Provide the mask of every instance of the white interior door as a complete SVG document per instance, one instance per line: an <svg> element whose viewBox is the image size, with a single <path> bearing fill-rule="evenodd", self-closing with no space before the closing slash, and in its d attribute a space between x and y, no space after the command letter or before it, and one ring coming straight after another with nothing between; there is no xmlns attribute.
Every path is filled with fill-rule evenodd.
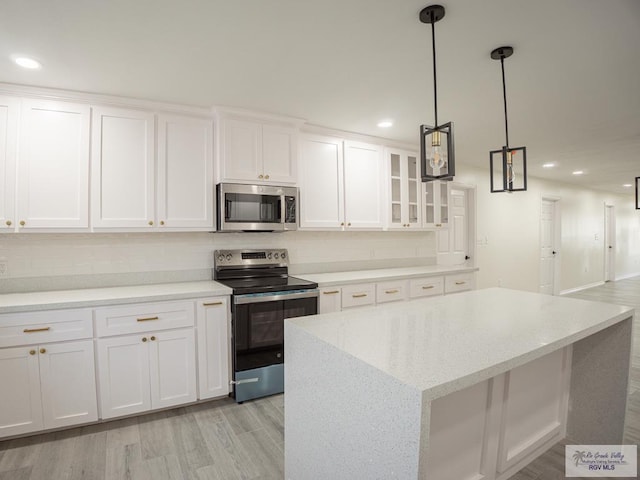
<svg viewBox="0 0 640 480"><path fill-rule="evenodd" d="M615 207L611 205L605 205L605 241L604 246L605 250L604 254L605 260L605 281L615 281Z"/></svg>
<svg viewBox="0 0 640 480"><path fill-rule="evenodd" d="M449 195L449 218L448 227L437 231L437 248L438 264L445 265L453 265L462 264L471 257L470 244L472 243L469 238L470 230L475 223L471 221L470 214L472 210L469 200L470 191L468 188L453 186L452 184Z"/></svg>
<svg viewBox="0 0 640 480"><path fill-rule="evenodd" d="M554 295L556 290L555 279L555 274L557 250L556 241L556 201L549 199L542 199L540 222L540 293Z"/></svg>

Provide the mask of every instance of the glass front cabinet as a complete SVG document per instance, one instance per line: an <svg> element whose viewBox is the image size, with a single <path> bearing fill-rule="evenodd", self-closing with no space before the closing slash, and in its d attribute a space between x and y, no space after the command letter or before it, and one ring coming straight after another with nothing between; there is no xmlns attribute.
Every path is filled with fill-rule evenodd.
<svg viewBox="0 0 640 480"><path fill-rule="evenodd" d="M448 182L435 181L422 183L421 179L419 155L414 152L396 149L386 149L386 156L388 177L388 203L387 230L427 230L444 228L448 226L448 204Z"/></svg>

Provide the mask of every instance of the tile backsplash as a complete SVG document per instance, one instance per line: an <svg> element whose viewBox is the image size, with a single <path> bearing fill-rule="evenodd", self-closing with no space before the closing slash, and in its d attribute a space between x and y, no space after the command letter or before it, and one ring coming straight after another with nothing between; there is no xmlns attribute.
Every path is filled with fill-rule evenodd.
<svg viewBox="0 0 640 480"><path fill-rule="evenodd" d="M435 264L435 235L431 232L296 232L281 233L171 233L9 234L0 236L0 258L7 262L7 272L0 280L0 293L73 288L210 279L213 265L213 250L247 248L288 248L291 273L302 273Z"/></svg>

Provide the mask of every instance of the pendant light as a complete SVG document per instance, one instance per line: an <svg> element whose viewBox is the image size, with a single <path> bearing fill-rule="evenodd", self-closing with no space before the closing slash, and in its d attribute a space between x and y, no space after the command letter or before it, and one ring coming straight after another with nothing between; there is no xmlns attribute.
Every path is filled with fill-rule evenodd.
<svg viewBox="0 0 640 480"><path fill-rule="evenodd" d="M527 191L526 153L526 147L509 147L509 140L506 89L504 67L504 60L512 55L514 50L509 46L505 46L494 49L491 53L491 58L501 62L504 108L505 132L505 144L500 150L490 151L490 171L491 193L502 192Z"/></svg>
<svg viewBox="0 0 640 480"><path fill-rule="evenodd" d="M639 194L640 188L640 177L635 177L635 208L640 211L640 192Z"/></svg>
<svg viewBox="0 0 640 480"><path fill-rule="evenodd" d="M434 126L420 125L421 172L422 182L437 180L451 180L455 173L455 165L453 135L453 123L451 122L438 126L437 91L435 34L435 24L445 16L445 8L440 5L429 5L419 13L420 22L432 25L432 49L434 93Z"/></svg>

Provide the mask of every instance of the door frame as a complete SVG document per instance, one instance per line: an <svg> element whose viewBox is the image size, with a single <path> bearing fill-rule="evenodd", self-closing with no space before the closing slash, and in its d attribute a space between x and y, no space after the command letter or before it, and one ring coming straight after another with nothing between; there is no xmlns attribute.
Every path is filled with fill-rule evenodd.
<svg viewBox="0 0 640 480"><path fill-rule="evenodd" d="M538 255L542 248L542 230L540 227L540 223L542 211L542 205L544 201L553 202L554 206L553 215L553 246L556 252L553 269L553 290L552 294L555 296L559 294L560 290L559 286L561 277L560 270L562 256L561 239L561 197L549 194L542 194L540 201L540 210L538 219L539 235ZM542 261L539 254L539 275L538 288L540 288L542 273Z"/></svg>
<svg viewBox="0 0 640 480"><path fill-rule="evenodd" d="M616 230L616 220L615 205L604 202L604 237L603 241L604 253L604 281L615 281L615 262ZM611 244L613 248L611 253L609 253L609 244ZM612 235L612 242L607 241L610 234ZM607 213L611 214L608 219Z"/></svg>

